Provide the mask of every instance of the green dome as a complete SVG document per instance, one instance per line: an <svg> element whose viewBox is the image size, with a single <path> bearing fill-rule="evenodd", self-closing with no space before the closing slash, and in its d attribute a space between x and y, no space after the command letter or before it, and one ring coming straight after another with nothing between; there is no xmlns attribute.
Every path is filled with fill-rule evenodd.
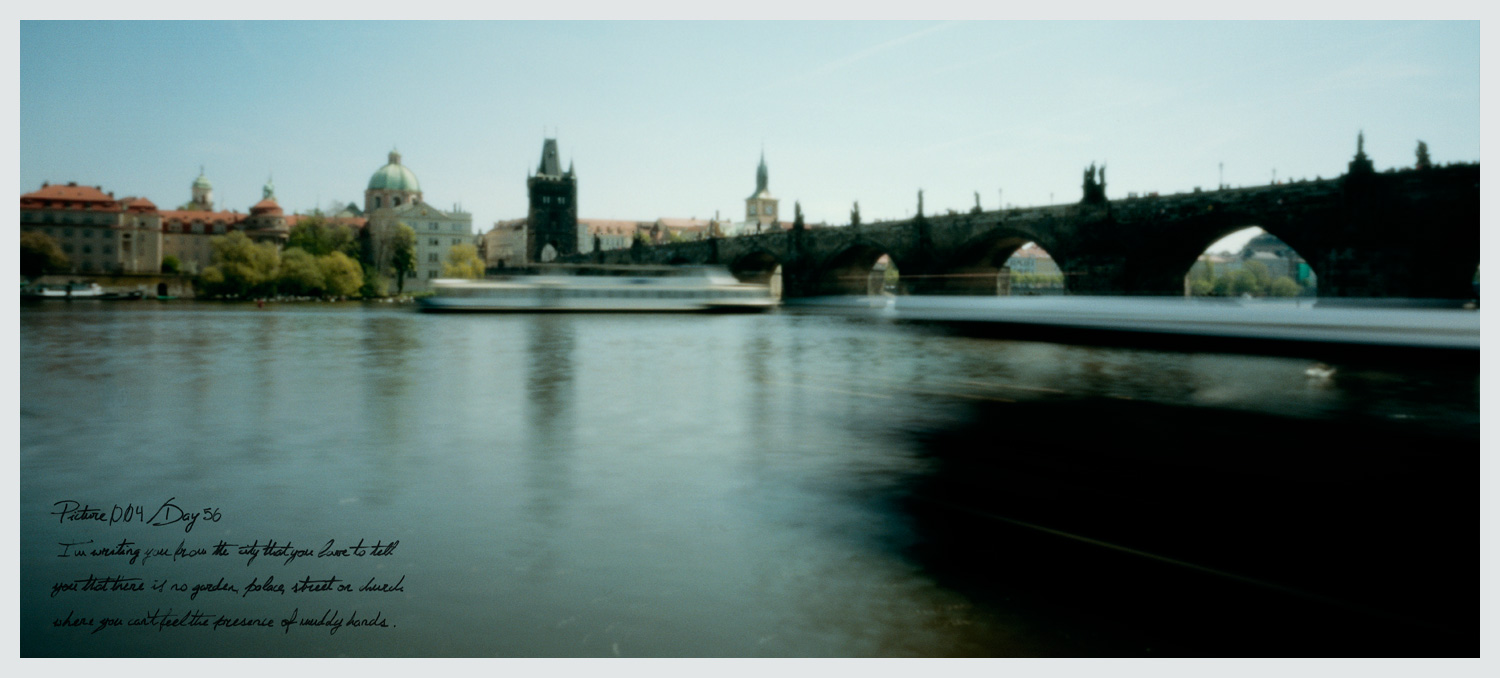
<svg viewBox="0 0 1500 678"><path fill-rule="evenodd" d="M193 182L192 187L196 189L212 189L212 184L204 175L200 174Z"/></svg>
<svg viewBox="0 0 1500 678"><path fill-rule="evenodd" d="M393 150L389 155L389 163L376 171L372 176L367 187L368 190L388 190L414 192L420 192L419 185L414 173L400 164L400 154Z"/></svg>

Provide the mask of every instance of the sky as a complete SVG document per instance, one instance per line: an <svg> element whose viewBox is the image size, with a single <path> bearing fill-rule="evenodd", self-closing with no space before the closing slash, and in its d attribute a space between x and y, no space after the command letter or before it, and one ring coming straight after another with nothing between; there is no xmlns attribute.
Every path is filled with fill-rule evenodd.
<svg viewBox="0 0 1500 678"><path fill-rule="evenodd" d="M245 212L271 177L281 206L302 212L337 201L362 204L365 185L394 147L418 178L427 203L472 212L476 232L526 213L526 173L537 166L544 138L557 137L562 157L577 167L580 217L646 220L667 217L742 218L762 151L769 169L769 187L788 219L798 201L809 223L845 224L856 200L864 222L908 217L923 190L927 214L981 207L1076 203L1085 167L1105 164L1110 197L1215 187L1247 185L1342 174L1361 133L1377 169L1411 166L1419 139L1438 163L1480 160L1480 35L1478 22L1023 22L1019 21L555 22L25 22L20 23L20 193L67 180L150 199L166 210L188 201L190 184L204 166L219 204Z"/></svg>

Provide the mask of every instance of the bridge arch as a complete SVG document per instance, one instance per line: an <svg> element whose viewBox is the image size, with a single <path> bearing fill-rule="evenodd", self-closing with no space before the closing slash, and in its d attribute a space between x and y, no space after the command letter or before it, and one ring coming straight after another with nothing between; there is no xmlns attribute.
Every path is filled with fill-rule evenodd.
<svg viewBox="0 0 1500 678"><path fill-rule="evenodd" d="M824 260L817 268L814 275L815 295L863 295L884 293L884 274L888 267L882 266L877 274L876 265L884 260L897 269L901 269L891 249L874 242L861 240L850 245Z"/></svg>
<svg viewBox="0 0 1500 678"><path fill-rule="evenodd" d="M765 249L758 248L735 259L729 263L729 270L740 282L770 285L773 297L780 298L781 290L782 264L778 258Z"/></svg>
<svg viewBox="0 0 1500 678"><path fill-rule="evenodd" d="M1055 261L1051 253L1058 249L1053 242L1030 233L1008 228L997 228L972 239L958 246L940 270L931 271L912 280L914 285L920 284L924 293L977 295L988 296L1037 292L1043 288L1034 279L1038 273L1048 276L1048 280L1054 282L1046 286L1050 293L1065 293L1066 286L1059 262ZM1039 264L1042 271L1035 270Z"/></svg>
<svg viewBox="0 0 1500 678"><path fill-rule="evenodd" d="M1206 245L1196 260L1190 263L1183 275L1185 296L1267 296L1272 297L1317 296L1317 276L1310 261L1296 247L1258 225L1234 229L1219 229L1211 232L1220 236Z"/></svg>

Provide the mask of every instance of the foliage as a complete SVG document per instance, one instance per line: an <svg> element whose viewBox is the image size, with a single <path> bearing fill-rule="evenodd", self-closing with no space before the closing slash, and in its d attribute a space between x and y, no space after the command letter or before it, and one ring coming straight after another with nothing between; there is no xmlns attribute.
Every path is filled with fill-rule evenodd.
<svg viewBox="0 0 1500 678"><path fill-rule="evenodd" d="M362 246L352 227L331 223L318 214L302 217L289 233L287 248L299 248L316 257L324 256L336 251L342 252L351 257L360 256Z"/></svg>
<svg viewBox="0 0 1500 678"><path fill-rule="evenodd" d="M1275 297L1289 297L1298 296L1301 292L1301 287L1294 281L1290 278L1285 276L1280 276L1273 280L1268 290L1268 295Z"/></svg>
<svg viewBox="0 0 1500 678"><path fill-rule="evenodd" d="M452 246L447 255L442 271L444 277L474 279L484 277L484 263L479 257L475 245L465 243Z"/></svg>
<svg viewBox="0 0 1500 678"><path fill-rule="evenodd" d="M206 296L220 296L232 298L244 298L274 293L280 258L275 246L269 243L255 243L242 233L237 231L223 236L215 236L210 239L212 265L204 269L198 281Z"/></svg>
<svg viewBox="0 0 1500 678"><path fill-rule="evenodd" d="M361 297L369 298L384 297L389 287L389 280L379 273L378 267L371 263L362 263L363 280L358 292Z"/></svg>
<svg viewBox="0 0 1500 678"><path fill-rule="evenodd" d="M854 201L851 213L851 227L858 227L861 223L861 218L857 201Z"/></svg>
<svg viewBox="0 0 1500 678"><path fill-rule="evenodd" d="M296 296L321 296L325 287L323 272L319 265L318 257L298 247L291 247L283 252L277 278L277 288L280 293Z"/></svg>
<svg viewBox="0 0 1500 678"><path fill-rule="evenodd" d="M414 273L416 269L416 239L414 230L408 225L404 223L398 223L392 239L392 253L391 266L396 278L398 295L404 291L404 281L407 275Z"/></svg>
<svg viewBox="0 0 1500 678"><path fill-rule="evenodd" d="M1031 287L1036 288L1041 287L1054 288L1063 286L1063 273L1013 273L1010 277L1011 287Z"/></svg>
<svg viewBox="0 0 1500 678"><path fill-rule="evenodd" d="M175 274L182 271L182 265L180 259L174 255L169 254L162 257L161 267L162 273L171 274Z"/></svg>
<svg viewBox="0 0 1500 678"><path fill-rule="evenodd" d="M364 286L364 276L361 266L357 261L340 251L336 251L317 258L317 263L322 275L325 295L336 297L348 297L358 295Z"/></svg>
<svg viewBox="0 0 1500 678"><path fill-rule="evenodd" d="M1190 270L1187 281L1188 293L1192 296L1212 296L1235 297L1247 295L1257 297L1271 296L1276 297L1289 297L1303 294L1303 287L1288 276L1272 276L1269 269L1263 261L1248 260L1240 268L1221 276L1217 275L1213 263L1206 261Z"/></svg>
<svg viewBox="0 0 1500 678"><path fill-rule="evenodd" d="M67 270L70 266L70 261L55 241L50 236L38 231L21 231L20 238L21 274L27 278L35 278L50 272Z"/></svg>
<svg viewBox="0 0 1500 678"><path fill-rule="evenodd" d="M1416 169L1431 169L1431 161L1427 146L1424 141L1419 140L1416 150Z"/></svg>

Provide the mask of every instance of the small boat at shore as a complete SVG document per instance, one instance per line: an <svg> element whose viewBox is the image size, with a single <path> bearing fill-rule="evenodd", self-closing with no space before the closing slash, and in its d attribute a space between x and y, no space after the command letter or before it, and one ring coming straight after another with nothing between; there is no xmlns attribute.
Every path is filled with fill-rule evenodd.
<svg viewBox="0 0 1500 678"><path fill-rule="evenodd" d="M479 280L441 279L433 281L434 294L417 299L421 310L430 312L459 311L486 312L760 312L776 305L768 285L741 283L721 267L624 266L554 265L535 267L541 274L511 276Z"/></svg>
<svg viewBox="0 0 1500 678"><path fill-rule="evenodd" d="M106 297L106 292L96 283L69 283L65 284L59 284L37 285L22 289L21 297L31 299L96 299Z"/></svg>

